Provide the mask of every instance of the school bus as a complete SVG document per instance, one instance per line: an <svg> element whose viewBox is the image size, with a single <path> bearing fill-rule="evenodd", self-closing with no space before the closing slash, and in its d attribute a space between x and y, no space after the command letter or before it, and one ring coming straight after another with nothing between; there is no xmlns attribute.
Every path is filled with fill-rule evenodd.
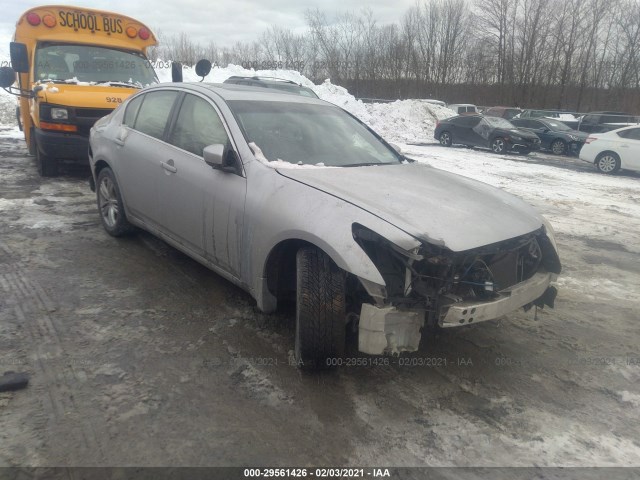
<svg viewBox="0 0 640 480"><path fill-rule="evenodd" d="M56 176L62 160L87 161L89 131L97 119L108 114L129 96L145 86L159 81L147 57L147 50L158 43L151 29L135 19L119 14L80 7L52 5L36 7L26 11L17 21L14 40L10 45L12 71L8 72L6 66L0 74L0 86L20 96L17 115L30 153L35 156L39 173L43 176ZM16 72L18 87L11 87L16 80Z"/></svg>

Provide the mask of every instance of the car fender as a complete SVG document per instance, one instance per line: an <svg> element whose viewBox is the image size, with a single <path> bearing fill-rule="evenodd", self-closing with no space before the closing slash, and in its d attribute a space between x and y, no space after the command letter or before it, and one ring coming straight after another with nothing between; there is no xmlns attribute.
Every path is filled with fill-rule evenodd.
<svg viewBox="0 0 640 480"><path fill-rule="evenodd" d="M353 224L357 223L373 231L404 250L410 250L422 245L419 240L378 217L337 197L279 174L277 170L260 162L246 163L248 183L244 225L243 257L249 260L243 264L242 276L262 310L270 311L273 303L265 287L267 263L274 249L284 241L297 240L312 244L324 251L341 269L363 280L382 286L386 284L377 268L353 237Z"/></svg>

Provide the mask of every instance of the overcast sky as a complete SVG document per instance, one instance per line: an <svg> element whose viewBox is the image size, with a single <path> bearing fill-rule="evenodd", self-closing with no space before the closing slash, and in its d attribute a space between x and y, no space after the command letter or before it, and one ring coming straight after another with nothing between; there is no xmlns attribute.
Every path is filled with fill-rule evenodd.
<svg viewBox="0 0 640 480"><path fill-rule="evenodd" d="M69 0L52 1L12 0L0 0L0 41L4 43L12 36L16 21L23 12L31 7L46 4L66 4L107 10L128 15L144 23L155 31L170 35L183 31L191 35L194 40L203 43L207 43L212 40L221 46L230 45L237 41L249 41L257 39L272 24L302 32L305 28L304 13L306 9L318 7L329 16L346 11L359 11L364 8L370 8L378 22L382 24L398 21L409 7L415 4L415 0L227 0ZM0 51L6 51L9 46L2 45Z"/></svg>

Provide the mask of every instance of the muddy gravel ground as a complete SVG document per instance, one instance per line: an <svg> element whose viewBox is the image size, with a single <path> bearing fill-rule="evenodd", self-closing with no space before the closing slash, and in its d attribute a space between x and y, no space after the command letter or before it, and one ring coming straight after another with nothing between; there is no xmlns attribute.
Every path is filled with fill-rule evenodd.
<svg viewBox="0 0 640 480"><path fill-rule="evenodd" d="M0 130L0 371L25 371L32 377L29 387L20 391L0 394L0 466L236 466L240 465L289 466L636 466L640 464L640 363L638 221L614 205L604 213L617 233L607 237L557 233L566 274L576 282L561 279L555 310L518 312L500 320L432 334L418 352L401 360L362 356L352 348L348 355L370 366L345 366L331 373L305 375L290 364L293 345L292 311L263 316L250 296L144 231L123 239L112 239L101 229L86 170L71 170L57 179L40 179L21 139ZM602 178L577 161L541 161L525 160L548 170L549 178L568 168L576 175L587 175L595 182ZM640 177L626 175L630 199L640 204ZM534 202L542 214L560 215L557 202ZM579 200L573 218L589 223L589 215L581 211ZM431 146L411 146L414 153L426 155Z"/></svg>

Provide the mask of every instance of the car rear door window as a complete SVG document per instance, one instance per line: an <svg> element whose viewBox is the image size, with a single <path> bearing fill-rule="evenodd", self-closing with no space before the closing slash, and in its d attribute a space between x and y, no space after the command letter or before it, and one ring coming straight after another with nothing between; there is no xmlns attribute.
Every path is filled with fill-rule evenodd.
<svg viewBox="0 0 640 480"><path fill-rule="evenodd" d="M216 110L209 102L204 99L191 94L187 94L184 99L170 137L169 142L177 147L202 157L203 151L206 146L214 144L222 144L226 145L228 141L228 136L221 120Z"/></svg>
<svg viewBox="0 0 640 480"><path fill-rule="evenodd" d="M640 140L640 128L635 128L633 129L624 130L622 131L617 133L619 137L626 138L636 140Z"/></svg>
<svg viewBox="0 0 640 480"><path fill-rule="evenodd" d="M127 105L123 121L123 124L133 128L139 110L142 103L144 99L144 95L139 95L131 100Z"/></svg>
<svg viewBox="0 0 640 480"><path fill-rule="evenodd" d="M169 116L174 102L178 94L178 91L154 91L146 94L135 120L134 129L155 138L162 139Z"/></svg>
<svg viewBox="0 0 640 480"><path fill-rule="evenodd" d="M473 116L470 116L466 117L461 117L456 123L461 126L468 127L473 127L477 125L481 121L480 117Z"/></svg>

